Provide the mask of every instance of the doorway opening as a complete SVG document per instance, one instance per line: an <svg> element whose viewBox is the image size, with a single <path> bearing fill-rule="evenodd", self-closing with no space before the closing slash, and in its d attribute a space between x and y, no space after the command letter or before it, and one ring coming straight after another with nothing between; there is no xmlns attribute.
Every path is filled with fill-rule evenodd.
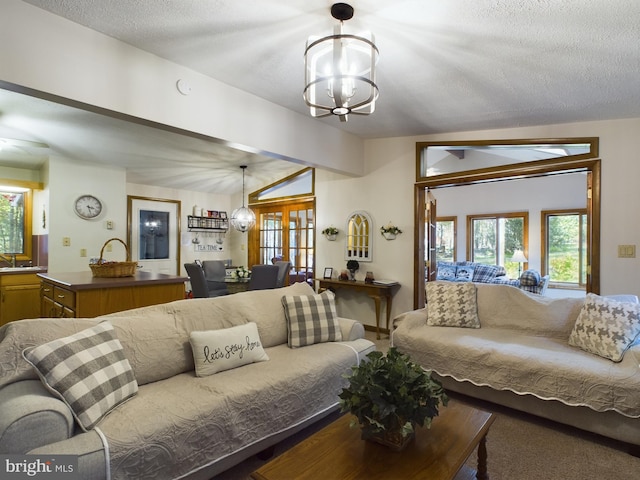
<svg viewBox="0 0 640 480"><path fill-rule="evenodd" d="M420 142L416 143L415 224L415 243L416 257L425 260L415 262L414 283L414 308L422 308L425 303L424 283L435 279L436 259L438 251L436 194L439 188L460 186L490 184L500 181L537 178L542 181L564 173L579 173L586 178L584 230L584 288L586 292L600 293L600 161L598 157L598 138L544 139L447 142ZM544 254L540 245L535 253L540 259ZM510 202L508 197L503 200L504 208L509 209ZM491 189L491 185L484 185L484 189ZM451 212L447 211L443 215L450 216ZM540 189L540 195L544 195L544 189Z"/></svg>

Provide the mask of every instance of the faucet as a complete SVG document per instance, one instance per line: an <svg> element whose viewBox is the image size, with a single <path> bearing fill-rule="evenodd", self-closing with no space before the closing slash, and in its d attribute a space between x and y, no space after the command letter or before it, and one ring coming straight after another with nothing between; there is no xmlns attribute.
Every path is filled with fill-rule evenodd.
<svg viewBox="0 0 640 480"><path fill-rule="evenodd" d="M11 267L15 268L16 266L16 253L10 254L4 253L6 254L0 254L0 260L4 260L5 262L9 263ZM9 254L9 257L5 256Z"/></svg>

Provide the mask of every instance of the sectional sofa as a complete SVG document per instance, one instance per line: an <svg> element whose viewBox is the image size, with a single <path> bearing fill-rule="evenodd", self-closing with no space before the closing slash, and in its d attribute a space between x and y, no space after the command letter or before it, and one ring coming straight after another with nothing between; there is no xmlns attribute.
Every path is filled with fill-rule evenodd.
<svg viewBox="0 0 640 480"><path fill-rule="evenodd" d="M601 297L589 293L586 298L565 298L553 299L530 294L512 286L476 283L428 282L427 287L427 307L400 315L395 320L391 343L425 368L433 371L447 389L534 414L631 444L637 454L640 439L640 305L636 296Z"/></svg>
<svg viewBox="0 0 640 480"><path fill-rule="evenodd" d="M337 317L331 291L318 295L305 282L282 288L247 292L221 297L185 300L122 312L92 319L35 319L12 322L0 328L0 453L51 455L60 454L77 455L79 476L88 479L141 479L210 478L338 409L338 395L346 381L343 376L376 346L364 338L363 325L352 320Z"/></svg>

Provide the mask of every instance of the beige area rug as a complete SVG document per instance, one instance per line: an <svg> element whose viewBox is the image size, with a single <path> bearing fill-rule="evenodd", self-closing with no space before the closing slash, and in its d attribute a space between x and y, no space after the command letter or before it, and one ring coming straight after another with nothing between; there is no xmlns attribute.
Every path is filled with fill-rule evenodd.
<svg viewBox="0 0 640 480"><path fill-rule="evenodd" d="M479 408L495 412L497 417L490 430L487 438L488 468L491 480L636 480L640 478L640 459L627 453L623 444L549 421L484 402L477 401L456 395L456 398L475 405ZM248 480L251 473L265 463L254 457L216 477L216 480ZM277 456L320 428L313 426L275 447ZM475 451L466 463L475 469L477 459ZM423 473L425 480L429 479L428 471Z"/></svg>
<svg viewBox="0 0 640 480"><path fill-rule="evenodd" d="M469 399L469 403L498 414L487 436L488 468L491 480L630 480L640 478L640 458L630 455L625 444L577 429L509 409ZM474 453L466 464L475 467L477 458Z"/></svg>

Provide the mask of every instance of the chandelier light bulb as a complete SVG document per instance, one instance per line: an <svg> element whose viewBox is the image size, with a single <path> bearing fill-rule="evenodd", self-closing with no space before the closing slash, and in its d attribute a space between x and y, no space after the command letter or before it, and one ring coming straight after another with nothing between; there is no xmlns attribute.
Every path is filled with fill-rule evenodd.
<svg viewBox="0 0 640 480"><path fill-rule="evenodd" d="M310 112L313 117L325 117L333 114L339 116L341 121L348 121L348 114L368 115L374 112L379 92L375 77L379 53L373 35L369 32L349 34L343 32L343 22L353 17L353 9L349 4L337 3L332 6L331 13L340 23L335 26L333 35L322 37L309 37L305 51L305 85L303 96L306 103L310 108Z"/></svg>
<svg viewBox="0 0 640 480"><path fill-rule="evenodd" d="M245 196L245 184L244 173L247 166L242 164L241 168L243 173L243 179L242 183L243 187L242 192L242 206L232 211L230 222L232 226L238 231L242 232L246 232L254 226L256 221L255 213L250 208L246 207L244 202Z"/></svg>

